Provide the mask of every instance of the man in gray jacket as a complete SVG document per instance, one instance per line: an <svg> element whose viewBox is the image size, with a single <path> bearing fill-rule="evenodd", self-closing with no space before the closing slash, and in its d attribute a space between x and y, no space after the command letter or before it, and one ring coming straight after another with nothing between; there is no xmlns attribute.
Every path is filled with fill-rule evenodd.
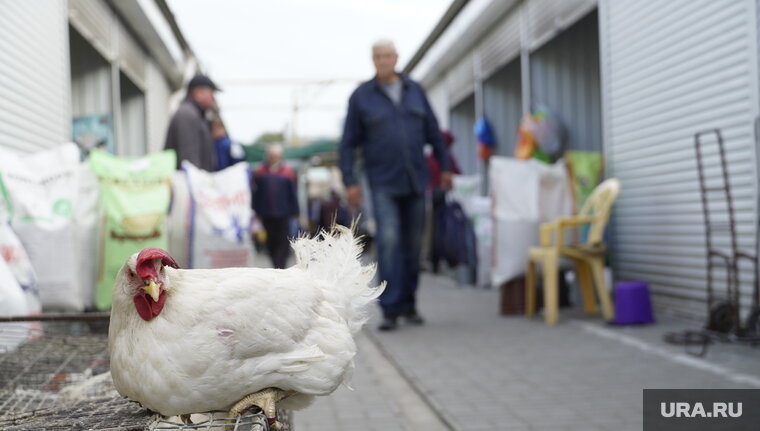
<svg viewBox="0 0 760 431"><path fill-rule="evenodd" d="M206 111L215 105L214 92L220 90L206 75L197 75L190 80L188 85L187 96L181 104L171 119L166 138L165 149L174 149L177 154L177 169L181 168L181 161L187 160L197 167L209 171L214 171L216 167L214 144L208 122L205 116Z"/></svg>

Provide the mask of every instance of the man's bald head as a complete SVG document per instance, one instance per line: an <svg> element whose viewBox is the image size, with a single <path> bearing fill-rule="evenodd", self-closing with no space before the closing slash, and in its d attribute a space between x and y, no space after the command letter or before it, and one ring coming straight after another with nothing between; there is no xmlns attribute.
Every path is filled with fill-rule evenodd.
<svg viewBox="0 0 760 431"><path fill-rule="evenodd" d="M267 162L271 165L277 164L282 160L283 150L282 145L277 144L273 144L268 147L267 152Z"/></svg>

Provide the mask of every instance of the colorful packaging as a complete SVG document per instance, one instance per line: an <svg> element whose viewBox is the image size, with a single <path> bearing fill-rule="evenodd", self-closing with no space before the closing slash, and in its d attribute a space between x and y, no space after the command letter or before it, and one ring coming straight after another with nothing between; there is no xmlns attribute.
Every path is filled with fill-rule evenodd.
<svg viewBox="0 0 760 431"><path fill-rule="evenodd" d="M84 309L83 297L78 269L76 228L73 217L79 182L78 168L80 153L75 144L69 143L30 155L21 155L0 149L0 198L11 225L27 253L38 278L39 295L44 310L80 311Z"/></svg>
<svg viewBox="0 0 760 431"><path fill-rule="evenodd" d="M190 230L188 238L188 268L253 267L254 252L251 239L251 222L252 218L250 180L248 163L242 162L215 173L210 173L197 168L184 160L182 165L190 195Z"/></svg>
<svg viewBox="0 0 760 431"><path fill-rule="evenodd" d="M95 306L102 310L110 308L112 286L119 270L130 256L147 247L156 247L167 249L166 216L169 207L171 190L170 181L176 165L176 154L172 149L138 159L132 158L116 157L99 150L95 150L90 153L89 163L93 173L99 178L102 204L104 215L102 222L102 258L99 270L95 299Z"/></svg>

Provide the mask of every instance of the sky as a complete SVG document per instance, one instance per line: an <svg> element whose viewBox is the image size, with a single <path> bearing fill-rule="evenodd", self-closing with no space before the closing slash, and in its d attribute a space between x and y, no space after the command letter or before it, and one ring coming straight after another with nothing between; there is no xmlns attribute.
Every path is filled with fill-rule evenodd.
<svg viewBox="0 0 760 431"><path fill-rule="evenodd" d="M323 137L336 138L340 136L348 98L358 84L371 78L374 74L371 58L371 44L381 38L391 38L395 43L399 54L398 69L403 68L421 45L450 4L451 0L286 0L271 1L254 0L168 0L169 5L184 35L204 70L224 90L216 95L223 119L233 140L248 144L264 132L283 132L302 141Z"/></svg>

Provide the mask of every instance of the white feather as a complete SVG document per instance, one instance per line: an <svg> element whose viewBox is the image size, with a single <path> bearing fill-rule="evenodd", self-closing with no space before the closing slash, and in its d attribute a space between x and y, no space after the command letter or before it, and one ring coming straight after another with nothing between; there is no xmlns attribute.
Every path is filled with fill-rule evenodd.
<svg viewBox="0 0 760 431"><path fill-rule="evenodd" d="M213 270L177 270L166 267L163 280L167 293L166 305L157 317L146 322L137 315L132 298L134 288L126 274L134 268L135 256L120 271L113 289L113 305L109 338L113 382L119 393L167 416L228 408L246 395L268 387L297 391L302 394L284 402L290 408L306 405L312 396L329 394L350 375L356 350L352 336L367 320L367 308L382 292L383 286L371 287L375 265L362 266L359 257L361 249L351 230L338 227L334 233L322 233L316 238L299 238L293 244L298 264L286 270L247 268L233 268Z"/></svg>

